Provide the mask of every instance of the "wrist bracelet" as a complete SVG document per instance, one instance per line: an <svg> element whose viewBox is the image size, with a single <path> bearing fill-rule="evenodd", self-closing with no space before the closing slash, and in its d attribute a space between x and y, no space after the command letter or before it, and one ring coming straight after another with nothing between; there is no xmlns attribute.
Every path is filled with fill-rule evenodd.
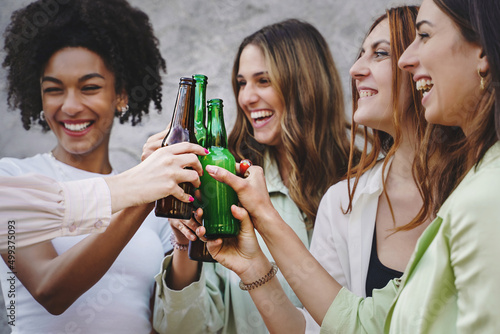
<svg viewBox="0 0 500 334"><path fill-rule="evenodd" d="M271 262L272 267L270 271L264 276L258 280L248 284L243 283L240 279L240 281L239 285L240 289L246 291L251 290L260 286L266 283L272 279L277 273L278 272L278 268L275 262Z"/></svg>
<svg viewBox="0 0 500 334"><path fill-rule="evenodd" d="M172 245L174 249L176 249L180 251L187 251L188 249L188 244L181 244L177 242L175 236L173 232L171 235L171 240L170 240Z"/></svg>

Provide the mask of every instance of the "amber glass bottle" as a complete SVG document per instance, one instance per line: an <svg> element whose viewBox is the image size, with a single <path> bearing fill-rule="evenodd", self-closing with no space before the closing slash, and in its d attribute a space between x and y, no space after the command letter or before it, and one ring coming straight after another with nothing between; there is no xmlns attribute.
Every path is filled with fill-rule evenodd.
<svg viewBox="0 0 500 334"><path fill-rule="evenodd" d="M186 142L197 143L194 131L194 96L195 80L189 77L182 77L180 80L177 97L175 105L170 128L162 143L162 146L171 145L182 142ZM183 202L171 195L162 199L156 201L155 210L156 216L180 219L190 219L193 211L193 204ZM184 191L194 197L194 186L190 183L183 183L179 185Z"/></svg>
<svg viewBox="0 0 500 334"><path fill-rule="evenodd" d="M238 220L234 218L231 212L231 205L238 205L238 199L234 190L226 184L217 181L206 172L200 177L201 183L200 189L203 203L204 212L203 217L203 224L206 230L206 236L209 240L221 237L235 237L239 232L240 225ZM207 165L213 165L221 167L235 174L235 158L227 148L227 138L223 115L223 101L220 99L213 99L208 102L207 132L206 145L210 153L200 159L204 170Z"/></svg>

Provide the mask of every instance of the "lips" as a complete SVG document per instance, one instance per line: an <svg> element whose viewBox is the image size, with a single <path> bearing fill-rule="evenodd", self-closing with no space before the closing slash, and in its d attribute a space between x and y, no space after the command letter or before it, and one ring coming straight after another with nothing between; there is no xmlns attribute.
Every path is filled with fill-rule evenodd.
<svg viewBox="0 0 500 334"><path fill-rule="evenodd" d="M360 98L365 98L373 96L379 93L378 92L378 91L371 89L361 89L360 88L359 93Z"/></svg>
<svg viewBox="0 0 500 334"><path fill-rule="evenodd" d="M262 125L266 123L274 114L274 112L269 110L260 110L258 111L252 111L250 115L255 125Z"/></svg>
<svg viewBox="0 0 500 334"><path fill-rule="evenodd" d="M74 136L81 136L89 132L91 127L92 126L94 122L92 121L64 121L59 123L63 126L64 131L69 135Z"/></svg>

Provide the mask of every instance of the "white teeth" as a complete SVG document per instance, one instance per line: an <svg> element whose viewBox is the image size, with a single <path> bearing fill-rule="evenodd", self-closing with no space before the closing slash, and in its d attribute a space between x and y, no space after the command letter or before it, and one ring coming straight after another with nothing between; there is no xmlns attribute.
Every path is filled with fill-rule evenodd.
<svg viewBox="0 0 500 334"><path fill-rule="evenodd" d="M67 123L63 123L65 128L71 131L73 131L77 132L85 130L91 123L92 122L83 122L85 123L71 124Z"/></svg>
<svg viewBox="0 0 500 334"><path fill-rule="evenodd" d="M428 79L421 79L416 82L416 86L417 90L422 90L425 92L429 91L433 86L433 81Z"/></svg>
<svg viewBox="0 0 500 334"><path fill-rule="evenodd" d="M269 111L257 111L255 112L251 112L251 117L252 119L256 119L266 117L272 116L273 114L273 112Z"/></svg>
<svg viewBox="0 0 500 334"><path fill-rule="evenodd" d="M360 98L363 98L372 96L377 94L377 92L369 90L363 90L359 91Z"/></svg>

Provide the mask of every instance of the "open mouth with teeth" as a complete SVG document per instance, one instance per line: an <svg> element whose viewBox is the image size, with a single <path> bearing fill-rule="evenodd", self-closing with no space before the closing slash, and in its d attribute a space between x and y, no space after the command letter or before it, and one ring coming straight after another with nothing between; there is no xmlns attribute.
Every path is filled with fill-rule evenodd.
<svg viewBox="0 0 500 334"><path fill-rule="evenodd" d="M376 95L379 92L372 90L360 90L359 92L359 96L360 98L364 98Z"/></svg>
<svg viewBox="0 0 500 334"><path fill-rule="evenodd" d="M416 82L416 86L417 90L422 91L424 97L427 95L432 88L433 86L433 81L428 79L421 79Z"/></svg>
<svg viewBox="0 0 500 334"><path fill-rule="evenodd" d="M91 125L94 123L89 121L88 122L76 123L68 123L62 122L62 124L64 127L66 129L73 132L81 132L85 130Z"/></svg>
<svg viewBox="0 0 500 334"><path fill-rule="evenodd" d="M267 111L256 111L251 113L251 117L255 124L258 124L266 122L268 119L274 115L275 114L271 111L265 110Z"/></svg>

